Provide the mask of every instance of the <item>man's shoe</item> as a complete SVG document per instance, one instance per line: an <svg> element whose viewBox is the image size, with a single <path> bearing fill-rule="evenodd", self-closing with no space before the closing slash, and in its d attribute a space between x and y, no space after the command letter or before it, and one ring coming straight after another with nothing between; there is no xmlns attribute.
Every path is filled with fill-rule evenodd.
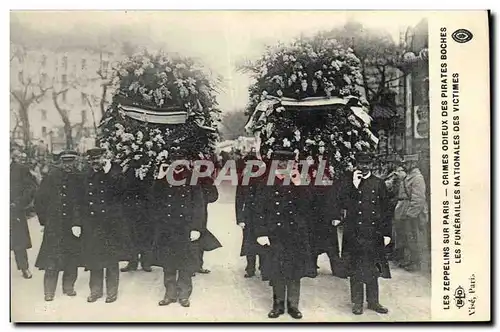
<svg viewBox="0 0 500 332"><path fill-rule="evenodd" d="M129 263L130 264L126 264L128 265L121 269L120 270L121 272L125 272L136 271L138 267L137 264L133 264Z"/></svg>
<svg viewBox="0 0 500 332"><path fill-rule="evenodd" d="M107 296L105 302L106 303L112 303L116 301L117 299L117 295L112 295L114 296Z"/></svg>
<svg viewBox="0 0 500 332"><path fill-rule="evenodd" d="M151 266L142 266L142 270L146 272L152 272L152 270Z"/></svg>
<svg viewBox="0 0 500 332"><path fill-rule="evenodd" d="M378 303L374 303L372 304L368 304L368 306L367 308L381 314L386 314L390 311L387 308Z"/></svg>
<svg viewBox="0 0 500 332"><path fill-rule="evenodd" d="M212 272L210 270L201 268L202 269L200 269L196 272L203 274L208 274Z"/></svg>
<svg viewBox="0 0 500 332"><path fill-rule="evenodd" d="M22 275L24 279L31 279L32 277L32 275L29 269L24 269L26 270L22 270Z"/></svg>
<svg viewBox="0 0 500 332"><path fill-rule="evenodd" d="M288 309L288 313L292 318L296 319L300 319L304 316L302 314L298 309L298 308L293 307L289 307Z"/></svg>
<svg viewBox="0 0 500 332"><path fill-rule="evenodd" d="M190 303L189 299L180 299L179 302L182 307L190 307Z"/></svg>
<svg viewBox="0 0 500 332"><path fill-rule="evenodd" d="M87 302L91 303L95 302L103 296L102 294L92 294L87 298Z"/></svg>
<svg viewBox="0 0 500 332"><path fill-rule="evenodd" d="M352 313L356 315L360 315L363 314L363 305L361 304L354 304L352 309Z"/></svg>
<svg viewBox="0 0 500 332"><path fill-rule="evenodd" d="M67 295L68 296L73 297L77 295L76 291L73 289L74 290L64 291L63 290L63 294Z"/></svg>
<svg viewBox="0 0 500 332"><path fill-rule="evenodd" d="M245 273L244 278L251 278L255 276L255 273L246 272L246 275Z"/></svg>
<svg viewBox="0 0 500 332"><path fill-rule="evenodd" d="M278 318L279 316L284 314L285 310L284 309L284 302L276 302L276 300L273 304L273 306L272 310L268 313L268 317L274 319L274 318Z"/></svg>
<svg viewBox="0 0 500 332"><path fill-rule="evenodd" d="M178 302L176 301L178 300L174 299L165 298L160 301L159 301L158 305L161 306L166 306L172 303Z"/></svg>
<svg viewBox="0 0 500 332"><path fill-rule="evenodd" d="M54 295L50 294L49 295L45 295L44 300L48 302L53 301L54 299Z"/></svg>

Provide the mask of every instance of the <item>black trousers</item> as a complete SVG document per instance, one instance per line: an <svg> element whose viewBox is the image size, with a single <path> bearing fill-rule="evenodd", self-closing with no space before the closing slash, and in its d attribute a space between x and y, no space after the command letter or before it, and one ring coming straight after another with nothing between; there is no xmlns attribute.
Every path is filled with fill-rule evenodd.
<svg viewBox="0 0 500 332"><path fill-rule="evenodd" d="M286 280L283 279L279 280L272 280L273 288L273 297L275 301L280 302L289 302L289 307L298 308L300 296L300 280Z"/></svg>
<svg viewBox="0 0 500 332"><path fill-rule="evenodd" d="M351 300L353 304L364 304L364 283L355 279L356 278L350 278ZM366 296L368 304L374 304L379 303L379 293L378 278L373 278L370 282L366 283Z"/></svg>
<svg viewBox="0 0 500 332"><path fill-rule="evenodd" d="M46 270L44 274L44 295L54 295L56 290L59 274L59 270ZM63 275L63 279L62 284L63 294L74 290L74 285L76 281L78 274L78 270L76 266L68 267L64 270Z"/></svg>
<svg viewBox="0 0 500 332"><path fill-rule="evenodd" d="M119 266L118 261L117 263L106 267L106 292L108 297L117 296L118 292L119 278ZM104 292L103 290L104 274L104 269L90 269L90 279L89 284L91 295L95 295L102 296Z"/></svg>
<svg viewBox="0 0 500 332"><path fill-rule="evenodd" d="M169 299L188 299L191 295L193 287L192 284L192 274L185 271L164 267L164 285L166 289L165 297Z"/></svg>
<svg viewBox="0 0 500 332"><path fill-rule="evenodd" d="M264 259L263 255L248 255L246 257L247 261L247 265L245 269L246 272L250 274L254 274L256 270L256 268L257 256L259 257L259 270L260 270L264 263Z"/></svg>
<svg viewBox="0 0 500 332"><path fill-rule="evenodd" d="M19 270L27 270L29 267L27 250L25 249L19 249L15 250L12 251L14 251L14 255L18 271Z"/></svg>

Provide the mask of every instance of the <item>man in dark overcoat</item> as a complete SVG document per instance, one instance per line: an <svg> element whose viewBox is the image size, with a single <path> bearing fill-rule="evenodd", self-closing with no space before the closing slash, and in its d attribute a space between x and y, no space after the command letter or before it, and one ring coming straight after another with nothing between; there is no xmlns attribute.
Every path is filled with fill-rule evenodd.
<svg viewBox="0 0 500 332"><path fill-rule="evenodd" d="M55 294L59 273L64 270L62 287L63 293L69 296L76 296L74 285L76 281L78 266L82 264L81 259L81 242L78 235L73 234L72 227L81 225L80 221L78 193L83 183L81 175L77 173L74 164L78 154L74 151L63 151L60 156L62 165L51 170L49 174L42 180L40 187L35 198L35 208L40 225L44 227L43 239L35 266L44 271L44 287L45 301L53 301Z"/></svg>
<svg viewBox="0 0 500 332"><path fill-rule="evenodd" d="M217 188L214 184L213 178L209 176L199 178L199 182L198 182L202 190L203 208L204 206L203 213L202 222L200 243L199 250L199 258L200 266L196 273L207 274L211 272L211 271L203 267L204 263L204 251L211 251L218 248L222 246L213 234L209 231L207 227L208 221L208 204L214 203L218 198L219 196ZM205 172L207 167L203 164L200 168L200 172Z"/></svg>
<svg viewBox="0 0 500 332"><path fill-rule="evenodd" d="M83 243L83 257L85 266L90 272L90 295L86 300L93 303L103 296L104 269L106 271L106 303L111 303L116 301L118 295L119 275L119 261L127 259L125 246L129 245L121 217L121 198L123 194L121 172L108 162L106 162L103 155L105 150L97 148L86 151L91 165L84 178L81 196L82 226L81 235Z"/></svg>
<svg viewBox="0 0 500 332"><path fill-rule="evenodd" d="M379 303L378 277L391 278L385 247L391 242L392 224L388 207L387 189L384 181L371 174L372 160L371 154L363 153L357 156L357 166L355 171L347 176L342 186L336 216L333 221L333 225L339 225L341 218L341 209L345 209L343 244L342 254L347 266L347 272L350 279L351 299L353 305L352 312L357 315L363 314L364 292L363 285L366 285L366 296L368 304L368 308L382 314L388 313L388 309Z"/></svg>
<svg viewBox="0 0 500 332"><path fill-rule="evenodd" d="M259 201L258 216L255 220L255 233L258 243L266 247L266 261L264 267L264 273L269 279L273 288L273 309L268 313L268 318L276 318L284 313L286 301L288 313L294 318L301 319L303 314L299 311L300 283L302 277L313 277L317 274L313 263L311 250L309 242L309 225L307 218L310 208L310 197L307 185L302 185L294 180L300 181L298 174L292 175L287 170L288 161L294 161L294 153L286 151L277 151L273 153L272 158L281 160L276 173L271 170L272 185L262 185L257 195ZM292 177L290 184L286 184L286 177Z"/></svg>
<svg viewBox="0 0 500 332"><path fill-rule="evenodd" d="M36 189L36 181L30 172L28 167L20 163L21 153L17 148L11 148L10 176L10 248L14 253L15 258L18 270L22 271L22 276L26 279L31 279L32 275L29 269L27 250L32 247L30 234L26 215L27 209L33 200Z"/></svg>
<svg viewBox="0 0 500 332"><path fill-rule="evenodd" d="M243 236L240 256L246 256L247 264L245 270L246 272L244 276L246 279L255 276L257 256L259 256L259 269L262 273L262 268L264 259L263 250L261 250L261 246L256 242L256 237L254 233L254 219L259 216L256 215L257 204L261 204L256 194L259 183L266 181L261 178L249 178L248 184L243 184L242 182L245 176L245 172L249 171L256 172L258 167L254 165L252 169L242 169L239 178L239 183L236 189L235 206L236 222L238 226L242 228ZM257 160L256 155L249 155L244 158L245 163L251 160L253 161Z"/></svg>
<svg viewBox="0 0 500 332"><path fill-rule="evenodd" d="M311 178L310 182L311 196L311 211L310 215L311 231L311 245L313 253L313 261L318 269L317 263L319 255L326 253L329 259L332 275L342 278L346 278L345 269L339 254L339 244L338 240L337 227L332 225L330 216L336 207L331 204L337 201L337 196L340 189L340 181L334 179L332 184L328 183L325 179L316 180L317 172L316 167L311 167Z"/></svg>
<svg viewBox="0 0 500 332"><path fill-rule="evenodd" d="M164 298L159 302L159 306L165 306L178 301L182 307L190 307L190 297L193 289L192 276L199 268L199 241L203 224L203 194L200 185L190 185L191 172L186 165L180 165L165 176L159 176L153 183L149 200L149 213L155 229L154 247L155 265L163 266L165 293ZM163 165L160 174L165 172L167 165ZM176 182L172 183L172 177Z"/></svg>
<svg viewBox="0 0 500 332"><path fill-rule="evenodd" d="M123 213L123 218L131 237L132 259L121 271L126 272L137 270L140 261L142 270L146 272L151 272L152 248L152 243L154 235L153 226L148 214L147 203L148 195L152 182L147 178L141 180L135 176L135 171L130 167L124 174Z"/></svg>

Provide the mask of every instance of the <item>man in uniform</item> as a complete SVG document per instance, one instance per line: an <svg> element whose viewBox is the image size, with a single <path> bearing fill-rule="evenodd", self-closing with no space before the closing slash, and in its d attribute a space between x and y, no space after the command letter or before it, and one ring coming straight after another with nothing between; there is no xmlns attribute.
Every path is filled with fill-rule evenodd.
<svg viewBox="0 0 500 332"><path fill-rule="evenodd" d="M69 296L77 296L74 287L77 277L77 269L80 262L81 244L77 234L73 234L72 227L80 225L79 207L77 194L82 185L81 178L75 169L75 161L78 154L74 151L65 151L60 154L61 166L53 169L42 181L35 199L35 209L40 223L44 230L42 243L35 266L45 271L44 282L45 301L53 301L55 294L59 273L64 270L62 287L63 293Z"/></svg>
<svg viewBox="0 0 500 332"><path fill-rule="evenodd" d="M104 150L96 148L86 152L91 166L84 179L83 188L81 195L83 255L85 265L90 271L90 295L86 300L93 303L103 296L104 269L106 272L106 303L111 303L117 301L119 280L119 259L125 259L124 250L124 232L121 218L121 203L120 198L122 197L121 172L113 168L111 164L104 159Z"/></svg>
<svg viewBox="0 0 500 332"><path fill-rule="evenodd" d="M239 184L236 189L235 207L236 221L237 225L242 228L243 234L243 239L240 254L240 256L246 256L247 264L244 277L249 279L255 275L257 255L259 256L259 268L262 273L263 261L263 254L261 249L256 240L254 232L254 220L257 216L256 213L257 205L260 203L256 194L259 180L262 181L262 179L251 178L247 185L241 183L245 175L245 172L250 171L245 168L240 171ZM244 158L244 162L257 160L255 155L249 154ZM257 172L257 166L253 166L252 172Z"/></svg>
<svg viewBox="0 0 500 332"><path fill-rule="evenodd" d="M269 176L273 184L261 186L257 195L259 200L258 216L255 220L255 234L260 245L267 247L266 254L266 260L263 273L268 277L273 288L273 308L268 314L268 318L276 318L284 313L286 302L288 312L294 319L301 319L303 314L299 311L300 281L302 277L314 277L316 274L309 242L309 225L307 221L307 215L310 210L310 201L308 186L300 184L299 174L291 175L291 170L288 170L288 162L294 161L294 153L287 151L275 151L272 156L272 160L280 160L277 171ZM291 182L287 184L286 177L291 178Z"/></svg>
<svg viewBox="0 0 500 332"><path fill-rule="evenodd" d="M15 258L18 270L22 271L23 278L27 279L31 279L32 275L29 269L27 250L32 247L30 234L26 214L26 210L32 201L36 190L36 181L30 173L29 168L20 163L22 157L21 152L18 148L14 147L11 150L10 175L10 248L14 253Z"/></svg>
<svg viewBox="0 0 500 332"><path fill-rule="evenodd" d="M159 302L159 306L165 306L178 301L182 307L190 307L190 297L193 289L192 282L192 274L199 269L199 239L201 235L203 220L203 196L202 189L198 186L190 185L191 172L186 165L179 165L165 177L167 165L163 164L157 179L153 183L149 200L150 217L155 227L154 252L155 256L155 265L163 266L165 293L164 298ZM170 157L174 160L182 159L181 155L172 153ZM176 182L186 181L181 185ZM172 183L172 176L176 183Z"/></svg>
<svg viewBox="0 0 500 332"><path fill-rule="evenodd" d="M340 225L340 217L342 208L347 212L344 219L343 256L347 265L347 273L350 278L351 298L353 305L352 312L357 315L363 314L364 292L364 283L366 286L366 296L368 304L368 308L382 314L388 313L388 309L379 303L379 296L378 277L390 278L390 272L385 253L385 246L391 242L392 225L388 209L387 189L384 181L371 174L372 162L371 154L363 153L357 156L357 169L346 179L339 195L339 204L337 209L337 215L331 223L335 226Z"/></svg>
<svg viewBox="0 0 500 332"><path fill-rule="evenodd" d="M142 270L146 272L151 272L151 255L153 235L153 228L148 214L147 205L147 198L152 182L148 179L141 180L135 176L135 172L133 168L129 168L124 174L123 219L127 225L131 239L130 247L133 247L132 259L127 266L121 269L122 272L136 271L140 261Z"/></svg>

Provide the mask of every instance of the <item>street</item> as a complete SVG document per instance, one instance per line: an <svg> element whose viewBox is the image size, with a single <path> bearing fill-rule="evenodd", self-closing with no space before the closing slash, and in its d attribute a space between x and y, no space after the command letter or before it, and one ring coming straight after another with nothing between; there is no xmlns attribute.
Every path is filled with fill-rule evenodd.
<svg viewBox="0 0 500 332"><path fill-rule="evenodd" d="M87 303L89 273L80 268L75 290L79 293L73 298L62 295L61 287L62 273L59 279L58 288L54 302L45 302L43 291L43 272L33 267L43 234L36 218L29 219L33 248L28 251L33 279L25 280L16 268L14 258L11 258L11 285L12 321L20 322L152 322L301 322L418 321L430 319L430 281L429 277L392 268L392 280L380 279L380 302L391 310L386 316L367 310L360 316L354 316L351 312L349 281L331 276L328 260L325 255L320 256L320 275L314 279L307 278L302 280L302 287L300 308L304 316L302 320L296 321L286 314L275 320L268 319L267 314L272 304L271 288L257 276L251 279L244 279L245 257L239 257L242 236L234 216L234 187L225 187L220 190L219 200L209 206L209 228L223 244L223 248L205 254L205 267L213 272L207 275L198 275L192 279L194 286L190 308L183 308L177 303L164 307L157 306L164 294L163 275L161 268L153 268L152 274L141 271L120 273L119 299L113 304L106 304L103 298L95 303ZM121 267L127 263L121 262Z"/></svg>

